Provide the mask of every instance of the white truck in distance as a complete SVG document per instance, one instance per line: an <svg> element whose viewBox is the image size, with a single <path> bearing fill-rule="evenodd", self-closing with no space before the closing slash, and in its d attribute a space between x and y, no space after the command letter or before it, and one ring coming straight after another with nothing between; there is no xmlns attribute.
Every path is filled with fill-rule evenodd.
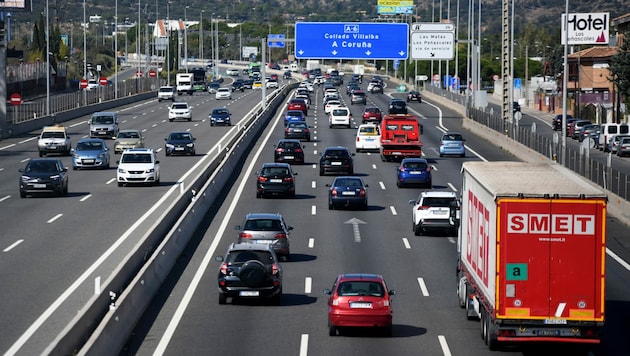
<svg viewBox="0 0 630 356"><path fill-rule="evenodd" d="M192 96L193 92L193 74L191 73L180 73L176 74L176 90L178 95L180 95L185 92Z"/></svg>

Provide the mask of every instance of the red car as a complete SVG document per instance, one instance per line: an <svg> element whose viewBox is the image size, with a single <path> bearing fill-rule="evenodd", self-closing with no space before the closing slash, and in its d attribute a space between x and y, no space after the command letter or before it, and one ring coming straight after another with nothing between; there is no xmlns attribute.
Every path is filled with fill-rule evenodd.
<svg viewBox="0 0 630 356"><path fill-rule="evenodd" d="M382 276L374 274L342 274L337 277L332 288L324 290L325 294L329 295L328 306L328 323L330 336L336 336L340 328L349 327L380 328L386 336L392 336L392 301L391 296L396 294L396 290L389 290Z"/></svg>
<svg viewBox="0 0 630 356"><path fill-rule="evenodd" d="M377 107L373 106L370 106L366 107L362 115L362 123L366 123L371 122L379 123L382 119L382 114L381 110Z"/></svg>
<svg viewBox="0 0 630 356"><path fill-rule="evenodd" d="M287 111L296 110L302 111L303 112L306 117L307 115L307 111L308 111L306 103L301 99L292 99L288 104Z"/></svg>

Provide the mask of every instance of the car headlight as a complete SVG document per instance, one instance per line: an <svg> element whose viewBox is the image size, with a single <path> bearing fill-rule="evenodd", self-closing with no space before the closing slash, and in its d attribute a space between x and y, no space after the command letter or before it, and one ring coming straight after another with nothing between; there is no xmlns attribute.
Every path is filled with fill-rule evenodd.
<svg viewBox="0 0 630 356"><path fill-rule="evenodd" d="M100 153L97 158L102 159L103 159L107 156L103 153Z"/></svg>
<svg viewBox="0 0 630 356"><path fill-rule="evenodd" d="M75 154L74 153L73 158L77 159L81 159L80 158L79 154Z"/></svg>
<svg viewBox="0 0 630 356"><path fill-rule="evenodd" d="M165 148L172 149L174 148L174 145L168 143L165 145L167 147Z"/></svg>
<svg viewBox="0 0 630 356"><path fill-rule="evenodd" d="M126 170L122 168L118 168L118 173L122 173L122 174L126 173Z"/></svg>
<svg viewBox="0 0 630 356"><path fill-rule="evenodd" d="M50 179L54 180L58 180L62 177L61 176L57 174L58 175L53 175L49 177Z"/></svg>
<svg viewBox="0 0 630 356"><path fill-rule="evenodd" d="M148 169L144 172L147 173L151 173L155 172L155 169L153 168L149 168L151 169Z"/></svg>
<svg viewBox="0 0 630 356"><path fill-rule="evenodd" d="M27 176L21 176L21 181L23 182L27 182L31 180L31 177Z"/></svg>

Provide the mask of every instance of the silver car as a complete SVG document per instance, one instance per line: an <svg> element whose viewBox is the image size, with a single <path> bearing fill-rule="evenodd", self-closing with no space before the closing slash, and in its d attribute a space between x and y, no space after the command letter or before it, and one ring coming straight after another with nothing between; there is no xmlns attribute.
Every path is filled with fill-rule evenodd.
<svg viewBox="0 0 630 356"><path fill-rule="evenodd" d="M140 130L131 129L129 130L121 130L118 135L114 144L114 153L117 154L121 153L127 149L140 148L144 148L144 138Z"/></svg>
<svg viewBox="0 0 630 356"><path fill-rule="evenodd" d="M287 225L281 214L275 213L248 213L242 225L238 225L234 228L239 231L237 241L239 243L267 244L271 245L275 253L286 261L288 261L290 256L290 232L294 228Z"/></svg>
<svg viewBox="0 0 630 356"><path fill-rule="evenodd" d="M72 166L73 170L88 168L95 168L108 169L110 166L110 152L104 140L97 138L91 138L87 139L82 139L77 142L76 146L72 150Z"/></svg>

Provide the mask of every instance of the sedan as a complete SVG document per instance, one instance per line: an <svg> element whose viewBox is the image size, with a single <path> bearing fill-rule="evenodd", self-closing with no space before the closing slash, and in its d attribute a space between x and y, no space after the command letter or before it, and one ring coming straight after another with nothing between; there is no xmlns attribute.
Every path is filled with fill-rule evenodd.
<svg viewBox="0 0 630 356"><path fill-rule="evenodd" d="M401 163L397 169L397 187L400 187L412 185L421 185L427 188L431 188L432 186L431 168L426 159L422 158L406 158L401 161Z"/></svg>
<svg viewBox="0 0 630 356"><path fill-rule="evenodd" d="M126 149L140 148L144 148L144 138L140 130L131 129L127 130L121 130L118 134L114 143L114 153L117 154L121 153Z"/></svg>
<svg viewBox="0 0 630 356"><path fill-rule="evenodd" d="M458 155L461 157L465 157L465 150L464 143L465 141L460 133L454 132L445 132L440 141L439 152L439 156L442 157L445 155Z"/></svg>
<svg viewBox="0 0 630 356"><path fill-rule="evenodd" d="M364 124L368 122L371 122L380 123L382 119L382 114L381 110L377 107L373 106L369 106L364 109L363 115L362 113L362 123Z"/></svg>
<svg viewBox="0 0 630 356"><path fill-rule="evenodd" d="M232 98L231 94L231 90L229 88L221 87L223 88L218 88L215 94L215 99L219 100L224 99L228 99L228 100Z"/></svg>
<svg viewBox="0 0 630 356"><path fill-rule="evenodd" d="M284 137L287 139L296 139L310 141L311 139L310 130L306 122L289 122L285 129Z"/></svg>
<svg viewBox="0 0 630 356"><path fill-rule="evenodd" d="M18 171L22 173L19 182L20 197L25 198L28 194L41 193L53 193L59 196L65 196L68 192L68 176L67 174L68 168L64 167L60 159L56 158L38 158L29 160L24 168Z"/></svg>
<svg viewBox="0 0 630 356"><path fill-rule="evenodd" d="M88 168L95 168L108 169L110 166L110 151L106 144L102 139L94 138L80 139L72 150L72 166L73 170Z"/></svg>
<svg viewBox="0 0 630 356"><path fill-rule="evenodd" d="M341 176L335 178L331 184L327 184L328 190L328 206L330 210L342 207L345 208L350 208L357 207L363 210L368 210L368 198L367 189L368 185L364 183L360 177L350 176Z"/></svg>
<svg viewBox="0 0 630 356"><path fill-rule="evenodd" d="M192 109L187 102L176 102L171 105L169 109L169 121L171 122L177 119L185 119L191 122L192 118Z"/></svg>
<svg viewBox="0 0 630 356"><path fill-rule="evenodd" d="M342 274L336 278L331 289L325 289L324 294L329 295L328 304L328 327L330 336L336 336L342 327L359 327L368 330L376 328L380 328L386 336L391 336L393 315L391 296L396 294L396 290L388 290L382 275L360 273L362 274Z"/></svg>
<svg viewBox="0 0 630 356"><path fill-rule="evenodd" d="M305 122L305 117L304 113L300 110L288 110L285 115L284 120L284 125L287 126L289 122Z"/></svg>
<svg viewBox="0 0 630 356"><path fill-rule="evenodd" d="M167 157L173 154L182 154L187 155L189 154L193 156L196 154L195 148L195 144L196 138L193 137L191 133L187 132L172 132L165 140L165 153Z"/></svg>
<svg viewBox="0 0 630 356"><path fill-rule="evenodd" d="M621 138L621 139L617 145L617 156L621 157L624 156L630 155L630 137L623 137L625 138Z"/></svg>
<svg viewBox="0 0 630 356"><path fill-rule="evenodd" d="M282 139L275 145L274 156L274 162L289 162L297 164L304 164L304 151L299 139Z"/></svg>
<svg viewBox="0 0 630 356"><path fill-rule="evenodd" d="M214 108L209 116L210 120L210 124L211 126L222 125L231 126L231 115L230 111L226 108Z"/></svg>
<svg viewBox="0 0 630 356"><path fill-rule="evenodd" d="M414 91L410 91L407 95L406 101L408 102L412 101L416 101L419 103L423 102L422 101L422 96L420 92L418 91L412 90Z"/></svg>
<svg viewBox="0 0 630 356"><path fill-rule="evenodd" d="M322 176L329 173L352 175L354 174L353 163L353 157L355 154L349 152L348 148L341 146L336 146L334 147L326 147L320 156L319 165L319 175Z"/></svg>
<svg viewBox="0 0 630 356"><path fill-rule="evenodd" d="M256 193L256 198L261 198L272 195L276 196L280 195L284 195L292 198L295 197L295 176L298 174L293 172L289 164L285 163L265 163L260 171L256 173L257 177L256 180L257 184Z"/></svg>

